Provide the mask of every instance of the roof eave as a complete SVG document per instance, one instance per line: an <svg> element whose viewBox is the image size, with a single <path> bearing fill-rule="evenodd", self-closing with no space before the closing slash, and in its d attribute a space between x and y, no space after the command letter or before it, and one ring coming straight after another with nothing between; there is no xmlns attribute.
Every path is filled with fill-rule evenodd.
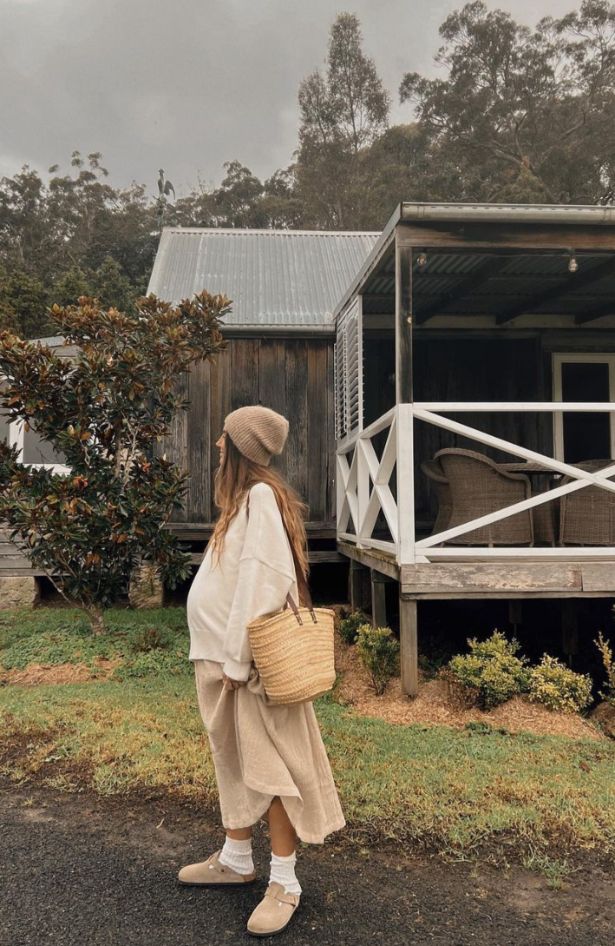
<svg viewBox="0 0 615 946"><path fill-rule="evenodd" d="M615 207L587 205L491 204L422 203L418 202L403 202L400 206L400 222L440 221L465 222L521 223L593 225L597 226L615 224Z"/></svg>

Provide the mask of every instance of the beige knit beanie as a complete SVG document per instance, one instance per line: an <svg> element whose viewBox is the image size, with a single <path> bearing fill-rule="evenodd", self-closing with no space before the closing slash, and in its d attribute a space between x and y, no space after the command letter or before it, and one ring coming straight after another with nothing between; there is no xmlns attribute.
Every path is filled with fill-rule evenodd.
<svg viewBox="0 0 615 946"><path fill-rule="evenodd" d="M224 429L240 452L249 459L261 465L269 465L272 455L281 453L288 435L289 423L285 417L269 408L259 405L248 405L235 410L227 415L224 422Z"/></svg>

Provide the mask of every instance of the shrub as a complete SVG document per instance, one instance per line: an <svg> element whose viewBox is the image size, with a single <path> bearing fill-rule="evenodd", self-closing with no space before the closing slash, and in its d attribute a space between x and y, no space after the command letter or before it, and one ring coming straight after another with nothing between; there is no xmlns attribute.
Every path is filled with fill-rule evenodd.
<svg viewBox="0 0 615 946"><path fill-rule="evenodd" d="M399 673L399 643L388 627L378 627L374 628L369 624L365 623L359 626L357 633L357 650L363 664L370 674L372 684L377 695L383 695L390 678Z"/></svg>
<svg viewBox="0 0 615 946"><path fill-rule="evenodd" d="M545 654L539 665L531 669L529 675L529 691L530 699L543 704L552 710L560 710L568 712L577 712L585 708L591 701L592 680L590 676L576 673L562 663L556 658Z"/></svg>
<svg viewBox="0 0 615 946"><path fill-rule="evenodd" d="M131 641L131 648L136 653L146 653L153 650L167 649L173 644L175 639L171 630L166 625L154 626L140 626L134 634Z"/></svg>
<svg viewBox="0 0 615 946"><path fill-rule="evenodd" d="M351 612L347 617L340 620L339 625L339 632L341 637L344 642L350 645L356 643L358 630L363 624L367 623L366 616L359 610Z"/></svg>
<svg viewBox="0 0 615 946"><path fill-rule="evenodd" d="M602 657L603 664L607 675L605 691L600 691L599 695L603 700L612 705L615 705L615 660L612 649L609 644L603 637L600 630L597 640L594 641Z"/></svg>
<svg viewBox="0 0 615 946"><path fill-rule="evenodd" d="M518 655L519 646L516 640L508 641L504 634L496 629L488 640L480 642L476 639L467 639L470 653L465 655L457 655L450 660L442 674L449 682L462 688L472 702L478 703L483 709L489 709L526 690L528 686L527 659Z"/></svg>

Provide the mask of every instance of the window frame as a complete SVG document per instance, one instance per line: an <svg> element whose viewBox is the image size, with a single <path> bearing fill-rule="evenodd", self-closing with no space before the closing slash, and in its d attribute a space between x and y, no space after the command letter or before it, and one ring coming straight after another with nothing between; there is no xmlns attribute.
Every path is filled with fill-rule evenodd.
<svg viewBox="0 0 615 946"><path fill-rule="evenodd" d="M562 366L566 363L599 363L608 364L609 402L615 401L615 352L552 352L552 385L554 402L563 402ZM563 461L564 457L564 434L563 411L558 411L553 413L553 436L554 458ZM610 447L610 456L615 457L615 412L609 415Z"/></svg>
<svg viewBox="0 0 615 946"><path fill-rule="evenodd" d="M62 474L69 474L72 468L66 464L52 463L45 463L27 462L23 460L25 432L25 421L21 419L11 421L7 421L9 434L8 439L9 446L16 446L18 449L18 457L17 462L26 467L33 468L43 468L48 469L55 473ZM6 377L0 373L0 386Z"/></svg>

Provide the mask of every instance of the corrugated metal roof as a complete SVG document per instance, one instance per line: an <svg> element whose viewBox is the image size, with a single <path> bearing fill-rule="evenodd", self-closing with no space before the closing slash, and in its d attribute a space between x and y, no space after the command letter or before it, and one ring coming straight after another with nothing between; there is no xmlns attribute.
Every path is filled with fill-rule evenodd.
<svg viewBox="0 0 615 946"><path fill-rule="evenodd" d="M341 312L356 292L368 293L363 300L365 312L378 311L369 300L369 294L392 295L395 282L390 265L391 249L397 227L406 224L501 224L554 225L569 227L584 226L600 228L615 226L615 206L573 205L437 203L401 202L395 209L370 254L336 306L336 314ZM453 285L454 274L460 280L481 264L481 254L459 245L456 254L447 254L443 246L436 251L431 247L429 269L446 277L439 286L434 280L429 287L416 288L421 278L414 278L413 291L415 297L421 292L432 295L449 290ZM524 259L516 273L520 276L534 272L538 275L542 264ZM506 249L498 231L493 230L493 249ZM548 275L557 273L557 262L547 263ZM545 245L543 254L556 253ZM537 244L535 256L543 256ZM602 246L597 237L596 250ZM522 288L519 279L516 287Z"/></svg>
<svg viewBox="0 0 615 946"><path fill-rule="evenodd" d="M415 315L420 324L422 314L437 315L500 314L516 307L520 313L569 315L588 314L602 307L615 297L615 253L575 252L579 272L569 273L569 252L548 250L529 254L520 250L518 255L500 255L469 251L455 254L429 249L425 268L421 269L414 258L412 289ZM393 311L395 286L394 272L371 276L364 287L363 312L383 313L383 299L388 300L389 311ZM490 260L499 260L500 265L490 273L483 268Z"/></svg>
<svg viewBox="0 0 615 946"><path fill-rule="evenodd" d="M333 314L336 304L359 271L379 236L379 232L282 231L278 230L168 228L163 230L148 289L158 297L175 303L204 289L212 293L223 293L233 300L232 312L225 319L225 324L249 327L333 327Z"/></svg>

